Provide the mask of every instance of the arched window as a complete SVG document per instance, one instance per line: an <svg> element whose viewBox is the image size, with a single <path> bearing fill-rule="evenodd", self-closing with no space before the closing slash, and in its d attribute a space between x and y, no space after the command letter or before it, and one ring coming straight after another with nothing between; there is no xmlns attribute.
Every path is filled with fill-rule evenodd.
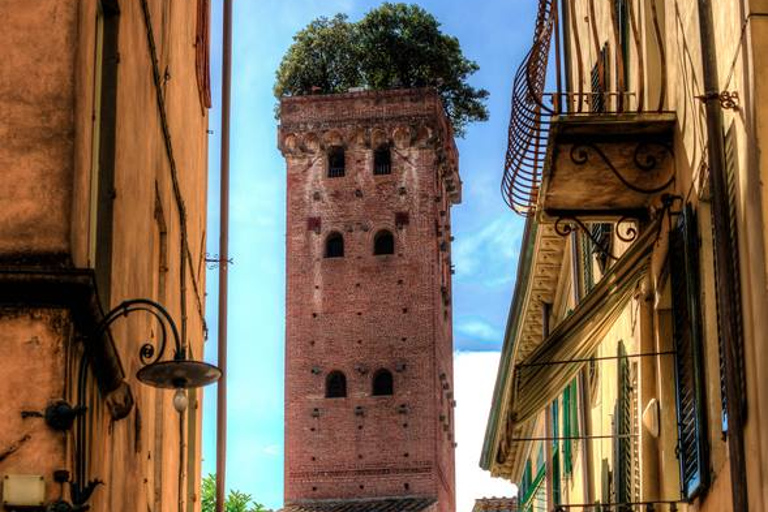
<svg viewBox="0 0 768 512"><path fill-rule="evenodd" d="M343 372L337 370L329 373L326 379L326 390L325 394L326 398L339 398L347 396L346 383L346 378Z"/></svg>
<svg viewBox="0 0 768 512"><path fill-rule="evenodd" d="M391 155L389 146L383 145L374 151L374 162L373 175L384 175L391 174Z"/></svg>
<svg viewBox="0 0 768 512"><path fill-rule="evenodd" d="M387 230L381 230L374 236L374 255L381 255L394 254L394 249L395 243L393 234Z"/></svg>
<svg viewBox="0 0 768 512"><path fill-rule="evenodd" d="M393 395L393 377L391 371L384 369L379 369L373 374L372 391L373 396L382 396Z"/></svg>
<svg viewBox="0 0 768 512"><path fill-rule="evenodd" d="M345 153L343 148L339 147L333 147L328 154L328 178L343 177L345 174Z"/></svg>
<svg viewBox="0 0 768 512"><path fill-rule="evenodd" d="M344 240L342 234L337 232L333 232L326 238L325 251L325 258L338 258L344 256Z"/></svg>

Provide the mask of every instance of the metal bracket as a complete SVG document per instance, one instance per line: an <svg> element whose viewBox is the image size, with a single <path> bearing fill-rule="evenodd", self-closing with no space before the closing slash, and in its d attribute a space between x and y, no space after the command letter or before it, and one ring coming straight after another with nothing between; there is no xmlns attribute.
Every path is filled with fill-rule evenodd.
<svg viewBox="0 0 768 512"><path fill-rule="evenodd" d="M206 265L207 269L212 270L217 268L221 265L228 266L234 264L233 258L225 259L220 257L218 254L210 255L210 253L206 253L205 258Z"/></svg>
<svg viewBox="0 0 768 512"><path fill-rule="evenodd" d="M738 111L740 109L739 100L739 95L737 91L723 91L719 93L715 92L696 96L694 97L703 103L707 103L708 101L715 100L719 101L721 108L728 110Z"/></svg>
<svg viewBox="0 0 768 512"><path fill-rule="evenodd" d="M554 226L555 232L559 235L564 237L569 235L575 231L581 231L589 237L597 251L614 261L619 259L611 253L609 248L604 246L601 240L598 239L584 221L580 220L577 216L565 215L557 219ZM633 242L637 237L639 233L636 227L630 223L638 220L624 216L616 220L614 233L621 241L629 243ZM621 226L626 225L622 231ZM573 224L577 225L574 228Z"/></svg>

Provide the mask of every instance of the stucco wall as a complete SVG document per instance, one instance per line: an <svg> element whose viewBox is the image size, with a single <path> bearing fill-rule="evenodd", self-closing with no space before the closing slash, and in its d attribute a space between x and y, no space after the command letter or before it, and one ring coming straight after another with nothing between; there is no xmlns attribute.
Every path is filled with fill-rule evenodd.
<svg viewBox="0 0 768 512"><path fill-rule="evenodd" d="M77 43L78 2L71 0L42 0L38 2L19 0L4 0L0 5L0 16L4 21L4 28L0 33L0 44L4 48L0 76L0 135L4 143L0 146L0 167L4 178L0 185L0 255L3 259L28 258L31 252L66 257L69 249L69 224L74 166L73 153L75 130L74 118L75 54Z"/></svg>
<svg viewBox="0 0 768 512"><path fill-rule="evenodd" d="M164 130L153 71L148 28L141 1L118 1L118 51L113 213L113 257L111 262L110 307L126 299L144 297L163 303L183 331L194 359L202 358L204 336L205 240L208 116L200 101L195 66L197 2L147 1L160 77L166 125ZM25 2L10 0L0 3L0 16L8 22L0 37L6 52L0 72L0 133L8 143L0 146L0 165L6 178L0 188L0 258L23 253L28 263L47 265L49 253L62 256L61 261L81 269L93 264L89 257L91 198L97 0ZM171 406L173 391L157 391L138 382L139 347L147 341L157 342L158 330L145 315L137 314L117 322L111 332L136 403L127 418L114 421L91 376L89 386L88 478L103 480L89 503L93 510L116 512L183 510L199 510L201 391L196 394L182 419ZM52 493L52 469L72 469L72 436L47 434L41 420L16 421L21 408L43 409L48 399L62 396L76 403L76 363L64 357L82 350L77 329L66 314L54 310L30 311L19 303L10 315L0 316L4 346L17 347L3 355L0 370L4 375L19 376L22 370L31 377L3 382L0 415L13 419L11 432L36 425L31 440L0 464L0 474L23 472L44 474ZM38 357L29 357L30 340L39 339ZM64 335L46 332L54 317ZM193 457L180 468L180 449ZM0 450L11 440L0 434ZM186 244L182 245L182 224L186 225ZM31 449L36 441L51 446ZM186 433L180 439L180 420ZM2 398L13 393L12 402ZM179 485L186 491L178 497Z"/></svg>

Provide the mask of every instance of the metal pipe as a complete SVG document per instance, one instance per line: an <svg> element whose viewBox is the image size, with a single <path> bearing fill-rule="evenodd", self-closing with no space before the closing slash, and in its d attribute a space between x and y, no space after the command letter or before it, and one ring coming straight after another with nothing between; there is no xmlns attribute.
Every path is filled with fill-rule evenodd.
<svg viewBox="0 0 768 512"><path fill-rule="evenodd" d="M592 439L621 439L639 437L639 434L617 434L615 435L601 435L579 436L553 436L531 437L526 437L510 438L509 442L538 442L553 441L551 442L569 440L574 441ZM554 431L554 423L550 426Z"/></svg>
<svg viewBox="0 0 768 512"><path fill-rule="evenodd" d="M557 95L553 106L557 115L561 115L563 113L561 100L562 86L562 68L561 51L560 47L561 43L561 34L559 18L559 5L557 1L553 2L553 32L555 36L556 85Z"/></svg>
<svg viewBox="0 0 768 512"><path fill-rule="evenodd" d="M675 355L676 351L664 351L660 352L654 352L627 354L616 356L605 356L585 358L577 358L569 360L562 360L528 363L522 363L515 365L516 368L541 367L570 364L580 364L601 361L623 360L627 359L671 355Z"/></svg>
<svg viewBox="0 0 768 512"><path fill-rule="evenodd" d="M229 190L230 184L229 167L231 84L232 11L232 0L223 0L223 30L221 140L220 197L219 280L218 313L218 365L222 372L217 391L217 433L216 492L216 512L225 512L226 480L227 381L227 317L229 241Z"/></svg>
<svg viewBox="0 0 768 512"><path fill-rule="evenodd" d="M734 306L741 298L736 290L732 274L723 267L731 258L730 249L732 241L729 223L728 199L725 178L726 163L724 146L722 109L719 100L719 86L712 6L710 0L698 0L703 77L705 92L709 165L709 181L712 198L712 218L714 229L714 248L717 265L715 276L717 289L716 300L722 322L721 333L724 349L726 373L725 384L728 407L728 438L733 510L748 512L747 486L743 431L744 421L742 407L743 392L738 370L738 356L736 318L738 311Z"/></svg>

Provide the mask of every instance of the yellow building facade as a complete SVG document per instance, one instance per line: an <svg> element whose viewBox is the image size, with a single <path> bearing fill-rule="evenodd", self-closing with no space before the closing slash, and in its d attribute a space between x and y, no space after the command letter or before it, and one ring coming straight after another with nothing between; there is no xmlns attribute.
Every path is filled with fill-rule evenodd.
<svg viewBox="0 0 768 512"><path fill-rule="evenodd" d="M508 205L527 219L515 289L480 466L519 485L519 510L645 511L649 510L764 511L768 505L768 389L758 373L768 362L765 338L768 307L765 215L768 198L762 184L768 172L768 161L758 148L768 126L765 108L768 4L758 1L540 0L532 49L515 75L510 140L503 187Z"/></svg>

